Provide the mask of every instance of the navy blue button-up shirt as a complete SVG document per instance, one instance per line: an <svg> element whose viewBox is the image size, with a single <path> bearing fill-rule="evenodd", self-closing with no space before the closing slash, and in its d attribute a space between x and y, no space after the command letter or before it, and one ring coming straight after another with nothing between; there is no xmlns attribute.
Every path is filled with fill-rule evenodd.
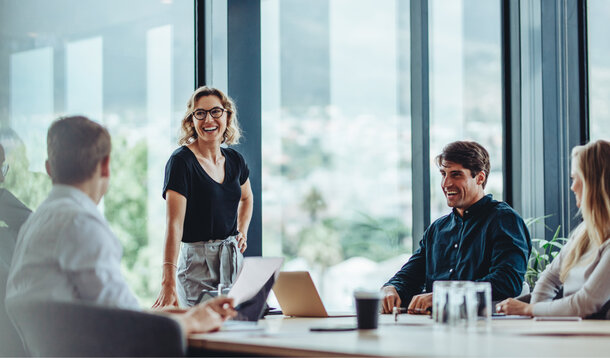
<svg viewBox="0 0 610 358"><path fill-rule="evenodd" d="M454 208L452 213L438 219L425 231L419 247L404 266L385 284L395 286L404 306L408 306L412 297L425 291L432 292L433 282L437 280L461 280L482 281L491 282L493 301L520 295L531 247L531 242L528 230L523 220L508 204L494 200L489 193L465 211L462 218Z"/></svg>

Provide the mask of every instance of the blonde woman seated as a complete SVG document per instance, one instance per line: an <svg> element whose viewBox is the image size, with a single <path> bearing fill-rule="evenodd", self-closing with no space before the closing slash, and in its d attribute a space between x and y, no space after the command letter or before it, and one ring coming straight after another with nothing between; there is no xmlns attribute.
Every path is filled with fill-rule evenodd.
<svg viewBox="0 0 610 358"><path fill-rule="evenodd" d="M583 220L571 234L569 241L556 258L540 277L533 291L530 304L513 299L507 299L496 305L499 313L536 316L574 316L587 317L597 313L610 299L610 281L607 276L610 271L610 200L610 142L601 140L582 146L575 147L572 152L572 189ZM564 298L553 300L558 290L563 285Z"/></svg>

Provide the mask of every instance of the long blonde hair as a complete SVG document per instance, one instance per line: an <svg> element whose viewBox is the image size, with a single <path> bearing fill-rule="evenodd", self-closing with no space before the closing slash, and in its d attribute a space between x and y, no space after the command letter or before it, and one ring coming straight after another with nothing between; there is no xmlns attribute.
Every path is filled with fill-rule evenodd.
<svg viewBox="0 0 610 358"><path fill-rule="evenodd" d="M598 140L582 146L575 147L572 151L572 162L574 175L578 176L582 183L582 194L579 212L584 220L574 229L570 237L572 242L561 267L560 278L564 283L570 269L575 266L587 251L597 248L610 238L610 142L603 140Z"/></svg>
<svg viewBox="0 0 610 358"><path fill-rule="evenodd" d="M201 98L207 96L216 96L220 101L222 105L227 111L227 126L224 134L223 135L223 143L229 145L238 144L241 136L241 130L237 118L237 109L232 99L226 95L221 90L211 87L203 86L194 91L187 103L187 109L181 123L181 133L178 141L179 145L186 145L194 142L197 138L197 134L194 128L192 115L196 102Z"/></svg>

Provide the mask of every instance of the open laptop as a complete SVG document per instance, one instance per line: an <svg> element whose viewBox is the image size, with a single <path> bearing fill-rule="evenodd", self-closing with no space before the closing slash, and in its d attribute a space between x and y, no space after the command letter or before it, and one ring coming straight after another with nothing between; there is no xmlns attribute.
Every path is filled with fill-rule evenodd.
<svg viewBox="0 0 610 358"><path fill-rule="evenodd" d="M288 272L282 271L279 275L273 287L274 292L282 311L285 316L310 317L347 317L356 316L355 311L330 312L326 310L308 271L302 271Z"/></svg>

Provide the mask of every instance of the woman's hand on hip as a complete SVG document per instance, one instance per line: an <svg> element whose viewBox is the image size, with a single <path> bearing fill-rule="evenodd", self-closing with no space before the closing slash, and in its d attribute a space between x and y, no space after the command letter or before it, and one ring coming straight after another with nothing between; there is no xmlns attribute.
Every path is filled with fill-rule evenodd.
<svg viewBox="0 0 610 358"><path fill-rule="evenodd" d="M246 235L240 232L237 236L237 238L236 236L238 248L242 254L243 254L247 247L247 239Z"/></svg>
<svg viewBox="0 0 610 358"><path fill-rule="evenodd" d="M178 299L175 287L167 285L163 285L157 298L155 302L152 307L153 309L157 309L166 307L170 306L175 307L179 307Z"/></svg>

